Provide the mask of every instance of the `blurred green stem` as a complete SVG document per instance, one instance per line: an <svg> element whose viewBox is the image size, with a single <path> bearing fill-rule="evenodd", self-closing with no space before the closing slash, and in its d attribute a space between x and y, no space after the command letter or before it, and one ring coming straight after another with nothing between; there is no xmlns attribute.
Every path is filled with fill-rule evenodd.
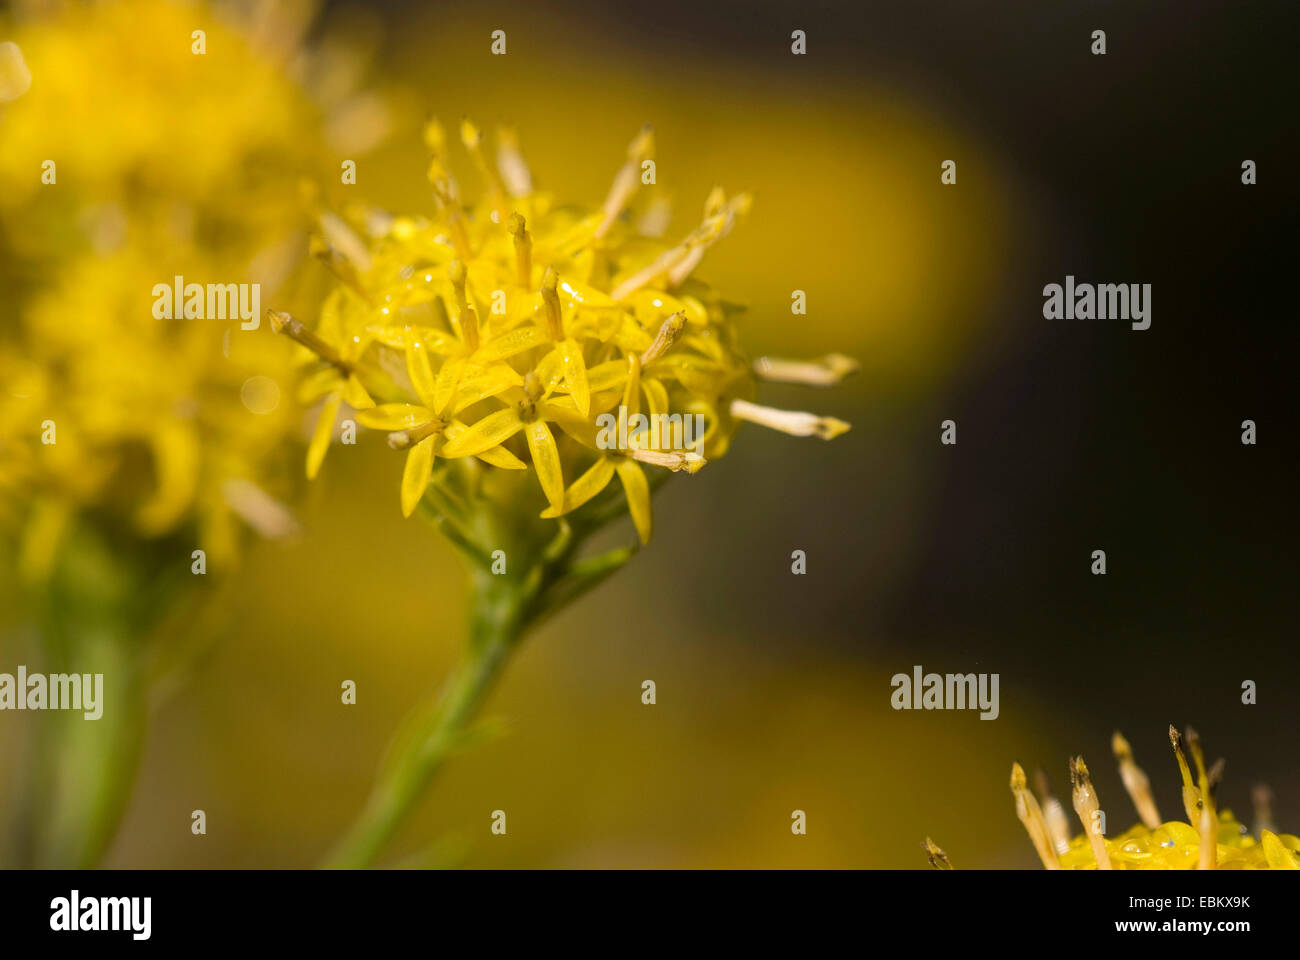
<svg viewBox="0 0 1300 960"><path fill-rule="evenodd" d="M470 739L470 725L500 677L510 657L526 633L608 577L636 553L633 547L618 548L593 558L575 562L576 553L593 527L572 528L561 522L558 534L541 548L512 551L516 558L527 557L524 576L493 573L489 551L446 515L426 504L421 513L447 533L471 569L469 639L463 658L438 697L421 705L405 720L393 742L362 813L322 865L328 868L361 868L372 864L408 817L448 759Z"/></svg>
<svg viewBox="0 0 1300 960"><path fill-rule="evenodd" d="M526 629L521 620L522 605L516 591L501 590L488 583L474 589L468 650L438 699L417 709L403 725L360 817L325 862L327 867L346 868L365 867L374 861L419 800L437 773L463 740L467 728L497 680L513 647Z"/></svg>
<svg viewBox="0 0 1300 960"><path fill-rule="evenodd" d="M139 582L126 565L115 561L101 537L84 528L75 533L43 591L38 619L41 650L37 662L27 665L32 672L102 675L98 719L87 719L82 710L44 711L29 716L35 730L26 791L20 805L16 852L19 865L42 868L90 868L97 864L111 843L128 802L145 735L147 704L139 659L141 619L135 612Z"/></svg>

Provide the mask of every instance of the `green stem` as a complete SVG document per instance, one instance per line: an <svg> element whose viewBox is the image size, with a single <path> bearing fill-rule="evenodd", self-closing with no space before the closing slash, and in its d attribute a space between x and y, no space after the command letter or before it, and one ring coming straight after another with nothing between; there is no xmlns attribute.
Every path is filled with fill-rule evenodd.
<svg viewBox="0 0 1300 960"><path fill-rule="evenodd" d="M618 548L591 559L574 561L580 546L599 524L585 522L577 529L566 520L556 527L543 525L544 536L530 536L507 551L520 565L512 575L494 573L490 550L481 544L506 542L494 533L463 528L444 500L426 495L421 512L448 534L467 560L471 579L469 641L463 658L439 697L424 703L408 716L394 740L362 812L322 865L328 868L359 868L372 865L407 819L447 760L470 741L469 727L501 675L510 656L526 633L618 570L635 552L635 548Z"/></svg>
<svg viewBox="0 0 1300 960"><path fill-rule="evenodd" d="M464 658L448 682L439 700L417 709L405 723L391 747L390 754L360 816L323 865L329 868L360 868L372 864L419 801L435 776L463 742L468 727L495 685L514 646L528 627L523 618L525 600L520 591L503 584L495 584L478 574L473 594L470 642Z"/></svg>

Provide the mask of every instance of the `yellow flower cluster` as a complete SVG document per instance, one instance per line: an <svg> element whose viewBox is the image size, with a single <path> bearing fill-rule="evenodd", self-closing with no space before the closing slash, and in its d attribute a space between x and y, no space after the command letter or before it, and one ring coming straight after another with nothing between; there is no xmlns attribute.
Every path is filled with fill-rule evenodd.
<svg viewBox="0 0 1300 960"><path fill-rule="evenodd" d="M0 105L0 339L0 531L13 538L27 573L37 576L48 567L74 517L89 514L147 539L189 527L210 556L230 555L237 539L236 516L274 534L292 521L263 491L268 463L292 431L292 405L278 402L278 381L290 372L283 348L267 331L239 329L239 321L154 317L152 288L179 275L204 283L260 283L265 296L290 278L309 223L297 187L322 151L319 117L277 58L252 42L253 27L229 22L213 7L144 0L66 5L1 25L6 43ZM196 54L191 35L202 27L206 50Z"/></svg>
<svg viewBox="0 0 1300 960"><path fill-rule="evenodd" d="M343 283L330 295L314 330L284 313L272 312L272 324L309 350L302 400L322 402L322 413L308 454L307 475L315 475L330 442L342 403L356 409L359 424L387 432L390 446L407 451L399 500L408 517L426 494L435 460L476 458L502 470L532 471L545 502L541 517L561 517L591 501L617 477L642 543L652 538L651 491L643 467L693 472L726 450L739 419L752 419L795 433L833 437L848 427L838 420L771 410L752 403L756 373L739 348L733 308L691 274L709 248L728 233L750 207L749 195L709 194L699 226L673 246L639 232L625 214L642 185L641 172L655 149L649 128L635 137L602 207L589 210L559 205L537 190L511 131L501 131L493 163L477 128L465 121L459 132L485 186L480 202L468 207L445 163L445 131L434 121L425 132L433 157L429 175L440 211L434 220L363 211L350 222L326 214L314 247ZM830 383L853 368L853 362L838 356L812 364L775 362L785 379ZM664 430L633 429L627 444L610 443L609 423L664 424ZM699 416L704 430L684 446L682 420Z"/></svg>

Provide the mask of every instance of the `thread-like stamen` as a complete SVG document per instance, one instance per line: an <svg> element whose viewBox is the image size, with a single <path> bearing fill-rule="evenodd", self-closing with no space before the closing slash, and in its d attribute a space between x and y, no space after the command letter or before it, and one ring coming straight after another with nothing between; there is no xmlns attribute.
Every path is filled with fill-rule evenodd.
<svg viewBox="0 0 1300 960"><path fill-rule="evenodd" d="M1035 788L1041 807L1050 842L1058 855L1062 855L1069 851L1070 836L1067 816L1059 799L1052 795L1046 774L1039 768L1034 771Z"/></svg>
<svg viewBox="0 0 1300 960"><path fill-rule="evenodd" d="M498 172L488 161L482 147L482 138L477 126L467 119L463 119L460 127L461 139L487 184L498 223L506 215L506 188Z"/></svg>
<svg viewBox="0 0 1300 960"><path fill-rule="evenodd" d="M732 416L795 436L817 436L828 441L848 431L852 426L846 422L832 417L823 417L809 412L787 411L760 405L747 401L736 399L731 402L729 409Z"/></svg>
<svg viewBox="0 0 1300 960"><path fill-rule="evenodd" d="M517 212L511 215L508 222L507 229L513 238L516 263L516 280L519 286L526 288L530 286L531 270L532 236L527 230L525 218Z"/></svg>
<svg viewBox="0 0 1300 960"><path fill-rule="evenodd" d="M1218 822L1214 799L1213 785L1205 764L1203 752L1199 736L1193 728L1189 726L1185 730L1185 740L1196 768L1198 789L1200 796L1200 805L1198 821L1194 825L1198 828L1199 838L1199 869L1206 870L1217 868L1217 830Z"/></svg>
<svg viewBox="0 0 1300 960"><path fill-rule="evenodd" d="M1018 762L1013 764L1010 780L1010 787L1015 799L1017 816L1024 826L1045 868L1051 870L1059 869L1058 855L1051 842L1048 829L1037 801L1027 787L1026 775Z"/></svg>
<svg viewBox="0 0 1300 960"><path fill-rule="evenodd" d="M756 374L765 381L792 383L815 386L830 386L838 383L847 375L857 371L860 366L855 359L839 353L833 353L814 360L797 360L767 357L759 357L753 365Z"/></svg>
<svg viewBox="0 0 1300 960"><path fill-rule="evenodd" d="M1272 811L1272 791L1267 785L1259 784L1252 788L1252 802L1254 810L1254 829L1257 836L1261 836L1265 830L1276 834L1277 830Z"/></svg>
<svg viewBox="0 0 1300 960"><path fill-rule="evenodd" d="M409 430L390 432L387 436L388 445L395 450L407 449L440 432L446 427L446 422L436 418Z"/></svg>
<svg viewBox="0 0 1300 960"><path fill-rule="evenodd" d="M479 326L476 313L468 300L466 287L467 279L467 270L465 264L458 258L449 263L449 275L456 296L459 313L458 322L467 351L472 354L478 349L480 343Z"/></svg>
<svg viewBox="0 0 1300 960"><path fill-rule="evenodd" d="M526 197L532 193L531 173L520 149L517 134L511 127L498 127L497 132L497 165L504 183L510 196L517 198Z"/></svg>
<svg viewBox="0 0 1300 960"><path fill-rule="evenodd" d="M610 293L612 299L620 301L661 276L669 288L682 283L699 262L709 247L728 233L738 214L747 210L752 200L748 194L742 194L728 202L721 213L706 215L704 222L681 243L662 254L652 262L617 285Z"/></svg>
<svg viewBox="0 0 1300 960"><path fill-rule="evenodd" d="M1098 869L1108 870L1112 868L1104 836L1100 828L1100 819L1097 815L1100 810L1099 802L1090 778L1090 774L1082 757L1079 756L1070 760L1070 770L1073 806L1089 839Z"/></svg>
<svg viewBox="0 0 1300 960"><path fill-rule="evenodd" d="M362 273L370 269L372 258L366 244L353 228L337 215L328 211L322 211L318 218L323 236L331 247L337 250L344 256Z"/></svg>
<svg viewBox="0 0 1300 960"><path fill-rule="evenodd" d="M1149 829L1157 829L1162 822L1151 791L1149 778L1133 758L1130 745L1120 732L1116 731L1112 739L1112 749L1118 763L1122 781L1144 824Z"/></svg>
<svg viewBox="0 0 1300 960"><path fill-rule="evenodd" d="M1217 798L1218 788L1222 781L1226 765L1226 758L1219 757L1210 767L1207 774L1208 786L1208 794L1217 805Z"/></svg>
<svg viewBox="0 0 1300 960"><path fill-rule="evenodd" d="M663 356L678 338L686 325L685 311L679 311L666 319L661 325L652 344L641 354L641 366L646 366Z"/></svg>
<svg viewBox="0 0 1300 960"><path fill-rule="evenodd" d="M558 281L558 276L553 268L548 267L543 278L541 291L546 313L549 336L553 341L558 342L564 339L563 319L557 291Z"/></svg>
<svg viewBox="0 0 1300 960"><path fill-rule="evenodd" d="M928 861L933 868L944 870L952 870L953 866L945 852L929 837L927 836L921 845L926 852Z"/></svg>
<svg viewBox="0 0 1300 960"><path fill-rule="evenodd" d="M269 539L280 539L299 533L300 527L293 514L287 507L250 481L240 478L232 478L224 481L221 487L222 498L226 504L260 535Z"/></svg>
<svg viewBox="0 0 1300 960"><path fill-rule="evenodd" d="M343 359L336 349L295 318L288 313L267 308L266 315L273 331L278 334L285 335L314 353L323 360L329 363L346 376L354 371L352 365Z"/></svg>
<svg viewBox="0 0 1300 960"><path fill-rule="evenodd" d="M1171 724L1169 728L1169 737L1176 756L1182 781L1182 799L1186 816L1190 825L1194 828L1198 827L1200 818L1201 800L1199 792L1192 779L1191 772L1182 748L1182 740L1176 728Z"/></svg>
<svg viewBox="0 0 1300 960"><path fill-rule="evenodd" d="M723 204L718 201L722 195L720 190L712 194L706 207L705 220L697 230L683 245L688 252L668 269L668 282L670 287L677 287L690 275L712 245L729 234L738 216L747 212L753 201L749 194L740 194Z"/></svg>
<svg viewBox="0 0 1300 960"><path fill-rule="evenodd" d="M628 375L623 397L622 405L628 418L632 417L639 413L640 405L640 377L642 364L639 356L631 353L628 357Z"/></svg>
<svg viewBox="0 0 1300 960"><path fill-rule="evenodd" d="M699 471L708 461L701 455L693 452L665 452L635 449L626 452L629 457L640 462L669 469L675 472L684 471L693 474Z"/></svg>
<svg viewBox="0 0 1300 960"><path fill-rule="evenodd" d="M314 235L309 238L309 254L321 262L343 283L366 303L373 303L373 299L361 281L357 266L341 252L332 246L324 238Z"/></svg>
<svg viewBox="0 0 1300 960"><path fill-rule="evenodd" d="M640 184L642 163L653 157L654 143L652 126L645 125L628 147L627 159L616 175L603 207L603 216L594 233L596 241L603 239L626 207Z"/></svg>
<svg viewBox="0 0 1300 960"><path fill-rule="evenodd" d="M445 155L446 134L444 128L436 117L431 117L427 122L424 129L424 141L432 159L439 160Z"/></svg>
<svg viewBox="0 0 1300 960"><path fill-rule="evenodd" d="M474 255L468 232L464 210L455 195L451 180L444 175L435 177L431 169L431 178L433 182L433 191L446 220L451 240L458 257L463 260L471 260Z"/></svg>

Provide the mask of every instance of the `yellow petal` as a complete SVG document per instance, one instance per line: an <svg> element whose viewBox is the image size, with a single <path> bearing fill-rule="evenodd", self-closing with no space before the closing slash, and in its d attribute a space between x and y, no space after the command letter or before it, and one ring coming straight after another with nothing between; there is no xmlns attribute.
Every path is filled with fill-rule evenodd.
<svg viewBox="0 0 1300 960"><path fill-rule="evenodd" d="M297 390L297 397L299 402L305 405L311 405L323 396L339 388L341 379L337 369L333 365L329 365L312 373L302 380Z"/></svg>
<svg viewBox="0 0 1300 960"><path fill-rule="evenodd" d="M560 356L566 386L576 405L579 413L585 418L590 414L590 393L585 362L581 346L574 339L566 339L556 346Z"/></svg>
<svg viewBox="0 0 1300 960"><path fill-rule="evenodd" d="M527 470L527 464L516 456L503 446L498 446L487 450L477 455L478 458L492 465L503 469L522 470Z"/></svg>
<svg viewBox="0 0 1300 960"><path fill-rule="evenodd" d="M589 389L592 394L617 389L621 390L628 376L628 363L624 358L605 362L589 368L587 372Z"/></svg>
<svg viewBox="0 0 1300 960"><path fill-rule="evenodd" d="M618 457L615 466L623 486L630 513L642 544L649 544L652 535L653 526L650 489L644 474L640 467L633 461L623 457Z"/></svg>
<svg viewBox="0 0 1300 960"><path fill-rule="evenodd" d="M433 409L442 409L435 401L435 380L429 360L427 348L413 329L406 350L406 362L408 374L416 394L425 405Z"/></svg>
<svg viewBox="0 0 1300 960"><path fill-rule="evenodd" d="M656 360L651 367L651 375L659 377L671 377L676 379L688 390L694 393L707 395L720 392L731 375L729 371L716 362L700 356L682 353L672 353Z"/></svg>
<svg viewBox="0 0 1300 960"><path fill-rule="evenodd" d="M506 363L496 363L483 372L463 378L459 384L452 412L456 413L463 409L491 396L495 396L512 387L521 386L524 378Z"/></svg>
<svg viewBox="0 0 1300 960"><path fill-rule="evenodd" d="M408 430L427 423L435 418L432 412L423 406L399 403L381 405L358 412L356 419L362 425L370 429L391 431Z"/></svg>
<svg viewBox="0 0 1300 960"><path fill-rule="evenodd" d="M669 414L669 403L667 391L660 381L647 378L642 381L642 390L647 402L647 412L650 417Z"/></svg>
<svg viewBox="0 0 1300 960"><path fill-rule="evenodd" d="M538 414L545 419L556 423L566 433L583 445L593 450L598 449L597 438L597 426L578 413L574 406L574 401L568 396L541 402L537 406Z"/></svg>
<svg viewBox="0 0 1300 960"><path fill-rule="evenodd" d="M357 410L369 409L375 405L368 393L358 378L354 375L349 375L344 383L343 398L350 406Z"/></svg>
<svg viewBox="0 0 1300 960"><path fill-rule="evenodd" d="M410 517L423 496L429 480L434 460L434 443L429 439L425 439L410 449L406 459L401 485L401 507L403 516Z"/></svg>
<svg viewBox="0 0 1300 960"><path fill-rule="evenodd" d="M545 343L547 338L542 330L535 326L524 326L509 331L484 344L474 355L474 361L483 364L497 360L503 360Z"/></svg>
<svg viewBox="0 0 1300 960"><path fill-rule="evenodd" d="M558 450L549 428L544 420L538 419L527 425L526 434L528 444L543 492L553 508L562 509L564 498L564 482Z"/></svg>
<svg viewBox="0 0 1300 960"><path fill-rule="evenodd" d="M449 406L454 397L459 384L467 369L465 358L455 357L446 360L439 371L436 382L432 389L428 404L435 411L442 412Z"/></svg>
<svg viewBox="0 0 1300 960"><path fill-rule="evenodd" d="M1286 848L1277 835L1264 829L1261 833L1261 842L1267 863L1271 869L1278 869L1295 870L1300 869L1300 858Z"/></svg>
<svg viewBox="0 0 1300 960"><path fill-rule="evenodd" d="M565 491L562 507L558 509L552 506L539 515L544 518L553 518L573 511L594 497L606 487L614 475L615 469L611 457L601 456L592 467L584 473Z"/></svg>
<svg viewBox="0 0 1300 960"><path fill-rule="evenodd" d="M493 447L497 446L522 429L524 425L516 408L509 407L490 414L468 427L455 438L448 441L443 448L443 456L451 458L470 456L476 456Z"/></svg>
<svg viewBox="0 0 1300 960"><path fill-rule="evenodd" d="M335 422L342 399L340 392L327 397L323 404L307 453L306 472L308 478L313 479L318 473L331 441Z"/></svg>
<svg viewBox="0 0 1300 960"><path fill-rule="evenodd" d="M477 455L479 459L502 469L527 470L526 464L503 446L495 446ZM454 439L467 430L466 425L458 421L452 421L443 432L443 439L448 440ZM445 457L445 444L443 453Z"/></svg>

